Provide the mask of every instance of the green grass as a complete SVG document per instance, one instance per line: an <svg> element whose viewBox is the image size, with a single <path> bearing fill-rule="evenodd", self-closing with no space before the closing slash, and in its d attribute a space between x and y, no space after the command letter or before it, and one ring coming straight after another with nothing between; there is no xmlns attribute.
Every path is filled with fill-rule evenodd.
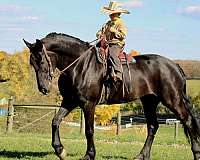
<svg viewBox="0 0 200 160"><path fill-rule="evenodd" d="M187 83L187 91L190 96L195 96L200 93L200 80L188 80Z"/></svg>
<svg viewBox="0 0 200 160"><path fill-rule="evenodd" d="M6 118L0 116L0 160L55 160L59 159L55 156L54 151L51 146L51 121L45 122L47 130L43 133L35 133L13 133L6 136L5 131ZM131 159L139 153L144 143L146 136L146 126L137 126L131 129L127 129L123 130L120 136L115 136L115 130L109 131L102 131L96 130L94 140L95 138L96 150L97 154L96 156L96 160L118 160ZM179 134L176 143L174 143L174 126L169 126L161 125L157 133L154 143L153 143L151 159L154 160L189 160L193 159L192 153L183 132L183 128L179 127ZM66 160L77 160L85 154L86 148L86 143L84 135L79 135L79 128L73 127L69 127L62 125L61 128L61 132L62 142L67 152ZM194 95L200 93L200 81L196 80L187 81L189 94ZM34 128L29 131L35 131L34 126L30 126Z"/></svg>
<svg viewBox="0 0 200 160"><path fill-rule="evenodd" d="M40 160L45 159L51 160L55 160L59 159L54 155L54 152L51 146L51 133L44 134L22 133L13 133L7 135L1 132L0 137L0 160L14 160L18 159L23 160ZM103 131L95 130L95 141L97 154L96 157L97 160L107 160L105 159L116 160L131 159L139 153L143 145L146 136L146 132L143 126L139 126L131 129L127 129L123 130L120 136L116 136L114 131ZM161 126L155 139L152 149L152 160L188 160L192 159L192 153L190 149L190 145L187 143L183 133L182 128L179 128L179 137L175 145L173 139L174 130L173 126ZM85 152L86 148L86 142L84 136L79 134L79 128L67 127L62 125L61 131L62 142L67 152L66 160L76 160L83 156Z"/></svg>

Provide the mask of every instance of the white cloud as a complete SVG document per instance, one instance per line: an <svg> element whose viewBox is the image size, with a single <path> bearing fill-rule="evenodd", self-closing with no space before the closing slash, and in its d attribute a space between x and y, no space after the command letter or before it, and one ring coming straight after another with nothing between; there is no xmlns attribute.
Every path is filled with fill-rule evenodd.
<svg viewBox="0 0 200 160"><path fill-rule="evenodd" d="M0 31L4 31L15 32L23 32L28 30L22 27L8 27L6 28L0 28Z"/></svg>
<svg viewBox="0 0 200 160"><path fill-rule="evenodd" d="M27 30L27 29L20 27L13 27L9 28L6 28L7 31L18 32L23 32Z"/></svg>
<svg viewBox="0 0 200 160"><path fill-rule="evenodd" d="M130 0L128 1L123 3L123 6L129 8L138 8L143 6L144 5L142 0Z"/></svg>
<svg viewBox="0 0 200 160"><path fill-rule="evenodd" d="M185 14L186 13L191 14L199 14L200 16L200 6L190 6L184 9Z"/></svg>
<svg viewBox="0 0 200 160"><path fill-rule="evenodd" d="M0 24L0 31L6 32L4 31L15 32L23 32L27 30L27 29L19 25L13 24Z"/></svg>
<svg viewBox="0 0 200 160"><path fill-rule="evenodd" d="M29 10L29 7L17 5L1 5L0 8L0 12L21 12Z"/></svg>
<svg viewBox="0 0 200 160"><path fill-rule="evenodd" d="M189 6L181 10L178 10L177 13L188 16L191 16L196 18L200 18L200 5L198 6Z"/></svg>
<svg viewBox="0 0 200 160"><path fill-rule="evenodd" d="M22 20L34 21L38 21L40 18L37 16L26 16L18 18Z"/></svg>

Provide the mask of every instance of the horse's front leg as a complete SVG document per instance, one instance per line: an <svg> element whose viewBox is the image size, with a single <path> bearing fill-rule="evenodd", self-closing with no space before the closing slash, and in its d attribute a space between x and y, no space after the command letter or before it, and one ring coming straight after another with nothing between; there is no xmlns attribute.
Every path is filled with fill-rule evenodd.
<svg viewBox="0 0 200 160"><path fill-rule="evenodd" d="M85 133L87 141L87 148L85 156L80 160L94 160L95 158L95 154L96 154L94 142L93 138L94 130L94 120L95 104L93 103L87 103L87 105L85 105L83 109L85 120Z"/></svg>
<svg viewBox="0 0 200 160"><path fill-rule="evenodd" d="M52 121L52 146L55 150L56 155L61 159L59 160L64 160L65 155L65 153L66 155L65 150L62 144L61 143L60 139L59 126L63 118L69 114L73 109L74 108L65 108L61 106L59 110L54 117Z"/></svg>

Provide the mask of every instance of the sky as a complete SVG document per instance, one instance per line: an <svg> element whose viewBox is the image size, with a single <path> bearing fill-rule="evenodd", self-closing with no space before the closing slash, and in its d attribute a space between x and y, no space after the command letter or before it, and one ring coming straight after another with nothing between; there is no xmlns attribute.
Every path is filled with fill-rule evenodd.
<svg viewBox="0 0 200 160"><path fill-rule="evenodd" d="M99 12L102 6L108 6L109 2L108 0L59 0L56 1L52 0L0 0L0 49L11 54L17 51L24 50L25 46L22 40L23 38L32 43L37 39L41 39L51 32L63 33L77 37L84 41L91 41L95 39L96 33L99 29L109 18L107 14ZM123 7L132 13L128 15L124 14L121 16L126 24L128 30L128 34L126 38L126 45L125 50L128 54L132 49L139 51L141 54L150 53L156 53L171 59L194 60L200 60L200 0L118 0L123 3Z"/></svg>

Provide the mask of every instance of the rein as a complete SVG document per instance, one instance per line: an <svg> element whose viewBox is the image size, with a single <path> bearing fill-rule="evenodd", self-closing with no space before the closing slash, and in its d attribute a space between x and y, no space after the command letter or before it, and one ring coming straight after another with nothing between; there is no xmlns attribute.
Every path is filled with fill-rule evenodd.
<svg viewBox="0 0 200 160"><path fill-rule="evenodd" d="M52 80L53 77L53 73L54 75L53 70L52 64L50 58L47 53L46 47L43 45L42 52L44 52L45 56L46 59L49 66L49 74Z"/></svg>
<svg viewBox="0 0 200 160"><path fill-rule="evenodd" d="M62 70L60 72L59 70L60 74L64 73L64 71L65 71L73 65L81 58L84 57L82 56L86 54L84 53L86 53L96 46L96 44L97 44L103 39L96 39L92 41L88 44L94 43L92 42L95 42L95 44L93 45L84 52L83 53L82 55L77 58L70 64ZM42 49L44 53L49 66L49 70L51 78L52 78L54 73L53 74L53 69L51 61L49 56L48 56L46 47L43 45L43 49Z"/></svg>
<svg viewBox="0 0 200 160"><path fill-rule="evenodd" d="M95 39L94 41L90 42L90 44L94 42L96 43L89 48L85 52L83 52L83 54L73 61L71 64L70 64L62 70L60 71L60 74L64 73L64 71L66 71L68 68L70 68L72 65L75 64L82 56L85 55L85 53L86 53L96 46L97 43L99 43L101 41L101 39ZM96 42L95 41L96 41Z"/></svg>

